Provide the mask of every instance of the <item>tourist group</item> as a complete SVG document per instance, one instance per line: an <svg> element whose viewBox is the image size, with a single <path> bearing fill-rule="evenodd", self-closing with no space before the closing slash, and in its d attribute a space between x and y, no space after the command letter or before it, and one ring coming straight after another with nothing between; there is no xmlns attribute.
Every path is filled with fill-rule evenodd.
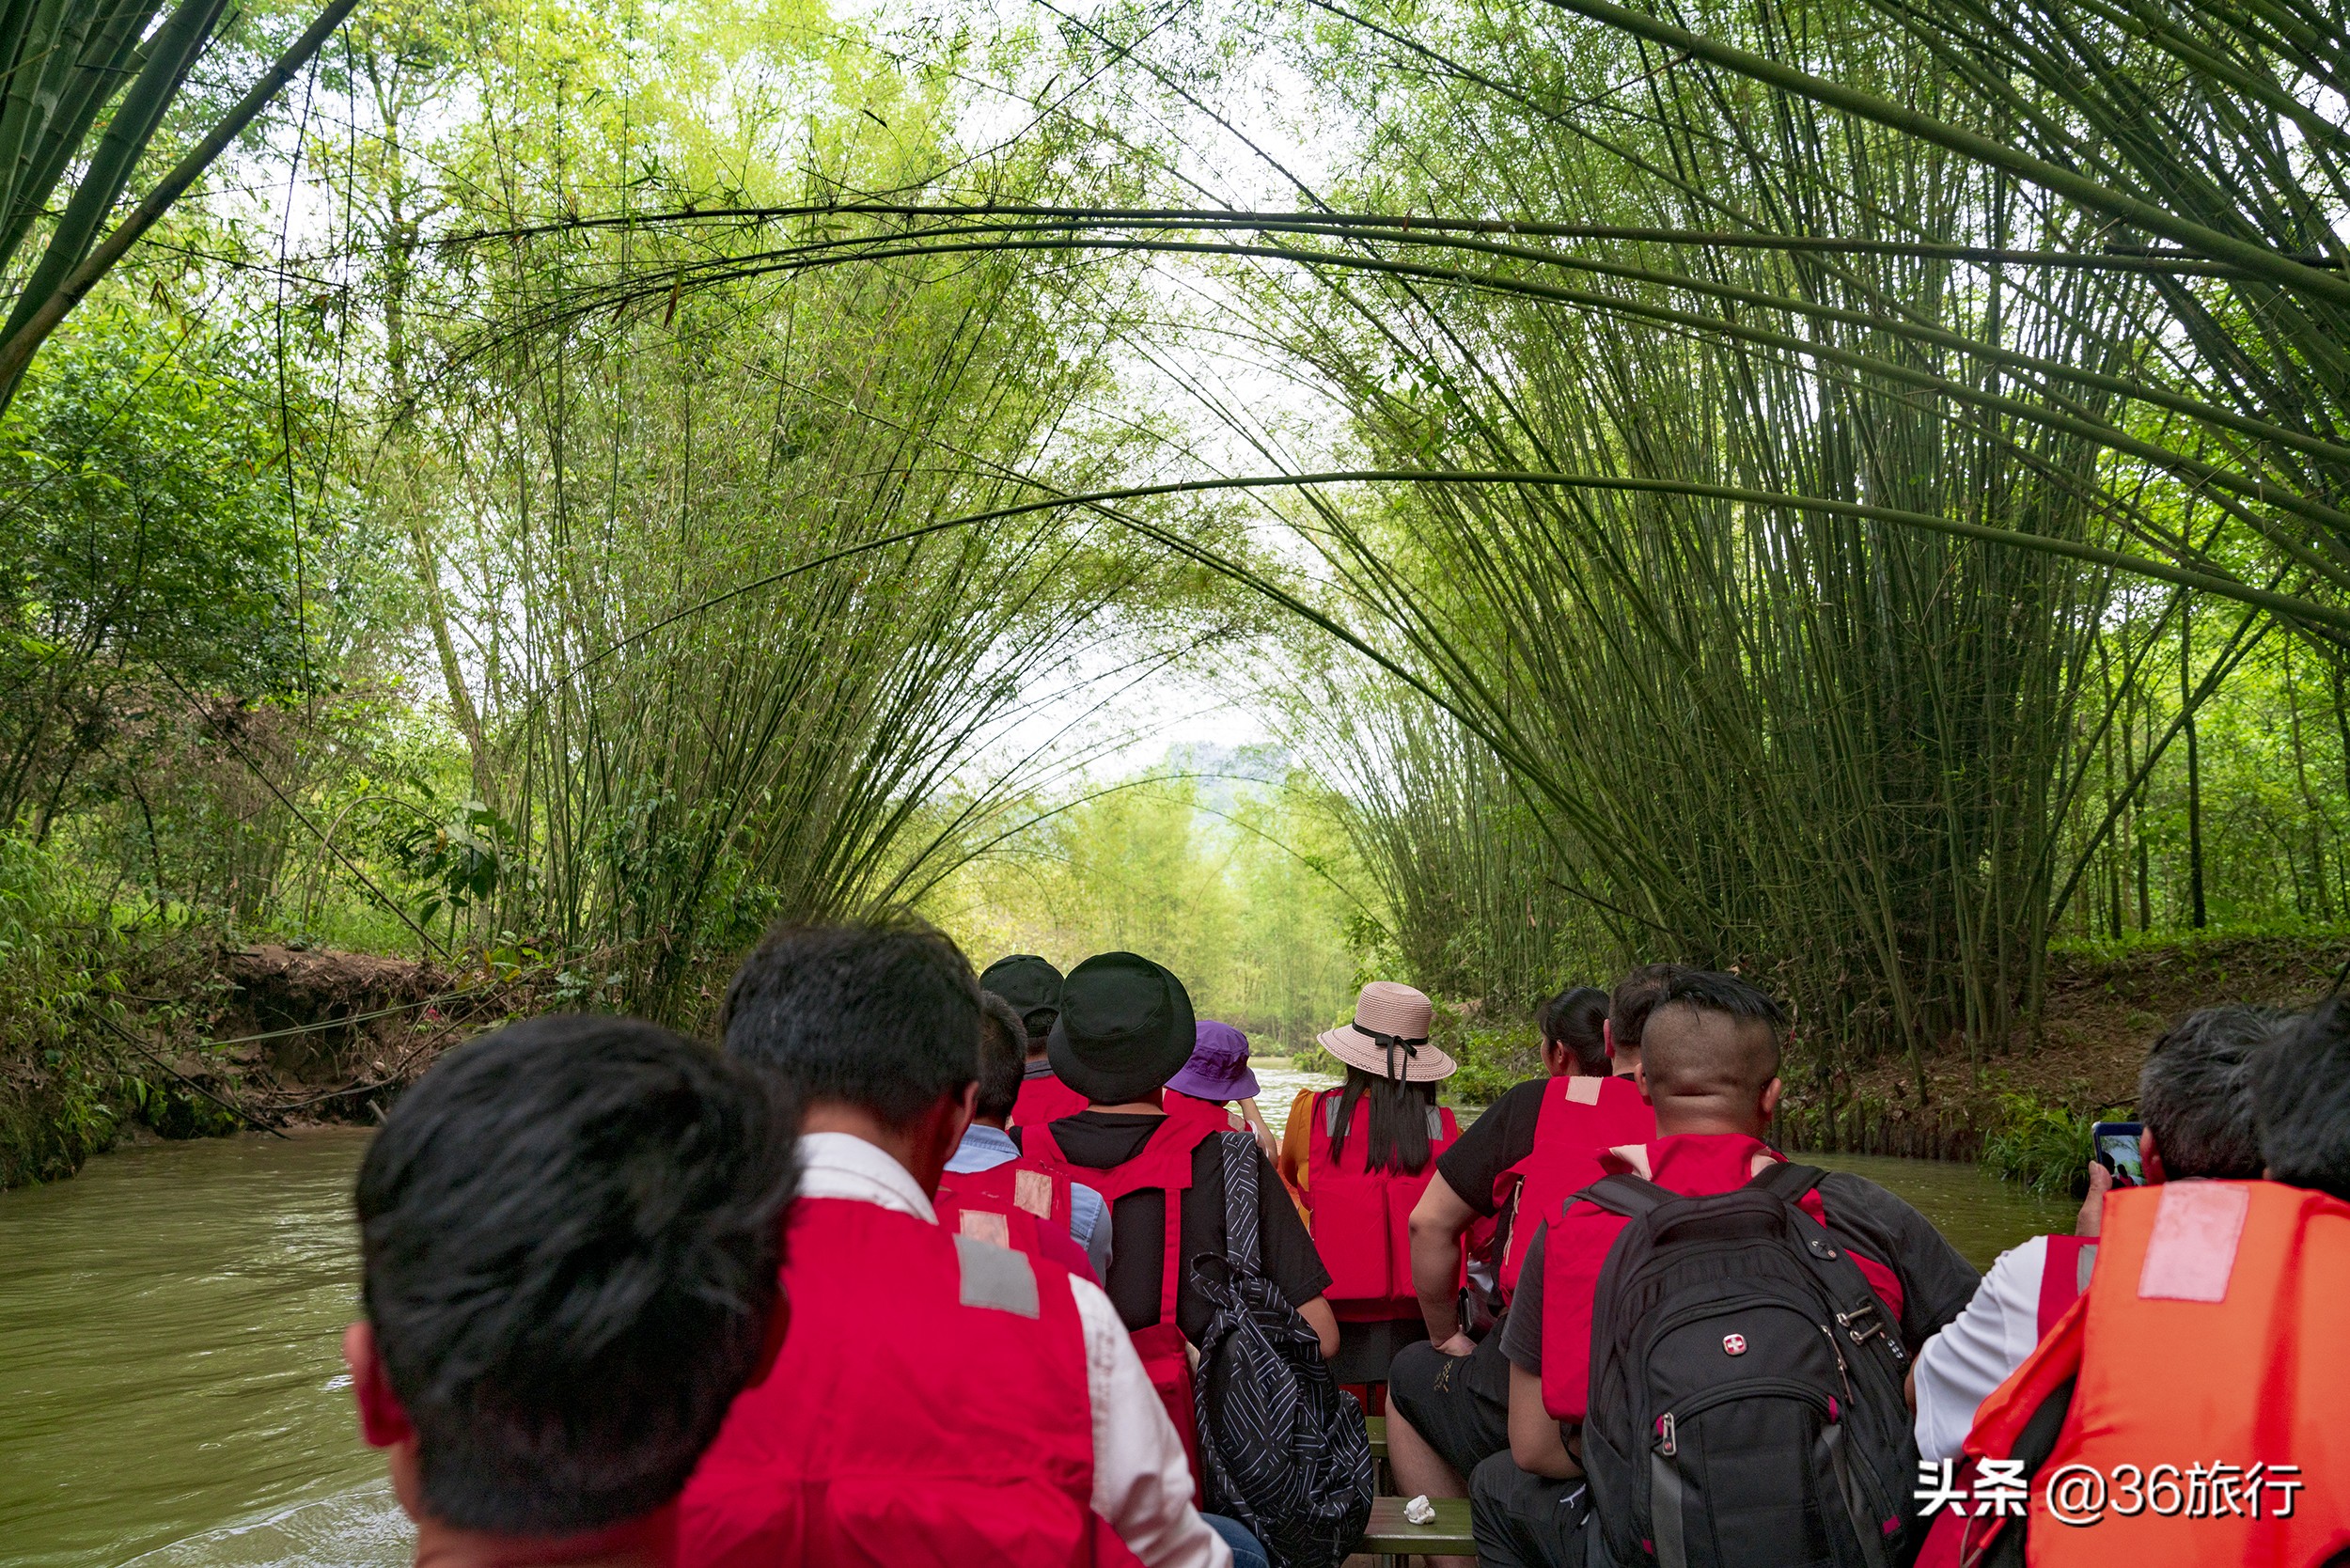
<svg viewBox="0 0 2350 1568"><path fill-rule="evenodd" d="M1277 1137L1261 1112L1245 1034L1196 1015L1182 980L1148 957L1109 951L1063 973L1026 954L977 972L951 941L916 919L778 926L744 962L726 995L719 1050L624 1017L557 1013L509 1025L449 1052L392 1109L357 1178L364 1311L344 1341L365 1439L384 1450L422 1564L938 1565L1335 1566L1354 1554L1577 1567L2350 1564L2350 1004L2295 1014L2234 1005L2192 1013L2153 1041L2138 1081L2138 1132L2096 1166L2074 1234L2032 1238L1981 1276L1925 1217L1880 1184L1791 1159L1772 1143L1786 1021L1773 998L1740 976L1663 964L1556 996L1539 1014L1546 1069L1461 1125L1437 1092L1456 1064L1432 1042L1432 1003L1407 985L1373 982L1322 1043L1345 1082L1298 1095Z"/></svg>

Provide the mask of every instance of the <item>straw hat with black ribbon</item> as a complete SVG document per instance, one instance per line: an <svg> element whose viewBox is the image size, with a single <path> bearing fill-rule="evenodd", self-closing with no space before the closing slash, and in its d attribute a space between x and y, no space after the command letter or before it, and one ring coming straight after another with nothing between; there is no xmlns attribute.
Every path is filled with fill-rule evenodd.
<svg viewBox="0 0 2350 1568"><path fill-rule="evenodd" d="M1447 1078L1458 1070L1450 1056L1428 1043L1434 1011L1430 998L1414 988L1395 982L1373 981L1359 993L1352 1023L1318 1035L1317 1042L1341 1062L1375 1074L1409 1082L1425 1082Z"/></svg>

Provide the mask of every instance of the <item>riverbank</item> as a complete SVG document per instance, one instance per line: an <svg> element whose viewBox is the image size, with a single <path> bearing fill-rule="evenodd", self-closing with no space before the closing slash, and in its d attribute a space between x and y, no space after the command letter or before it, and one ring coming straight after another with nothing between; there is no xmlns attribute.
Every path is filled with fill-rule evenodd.
<svg viewBox="0 0 2350 1568"><path fill-rule="evenodd" d="M2086 1164L2088 1130L2100 1110L2134 1105L2138 1073L2149 1044L2170 1022L2199 1008L2237 1000L2299 1010L2325 996L2350 947L2341 933L2290 934L2209 934L2052 952L2041 1017L2019 1024L2011 1038L1977 1052L1956 1037L1925 1058L1921 1097L1917 1064L1903 1057L1882 1058L1818 1079L1791 1071L1776 1136L1783 1146L1840 1153L1984 1163L2052 1191L2072 1186ZM1465 1107L1487 1103L1510 1085L1542 1072L1531 1022L1439 1005L1434 1039L1462 1064L1447 1088L1446 1102ZM1326 1056L1308 1051L1298 1064L1330 1071Z"/></svg>
<svg viewBox="0 0 2350 1568"><path fill-rule="evenodd" d="M373 1121L386 1098L413 1081L448 1045L490 1023L535 1006L539 988L531 977L274 943L234 944L202 929L149 932L63 928L38 961L39 985L18 984L0 1005L0 1188L72 1175L89 1156L142 1137L174 1139Z"/></svg>
<svg viewBox="0 0 2350 1568"><path fill-rule="evenodd" d="M127 1138L210 1137L244 1128L366 1122L450 1043L491 1023L542 1005L550 986L541 977L276 944L225 944L207 933L143 939L86 933L80 947L54 944L38 987L19 979L0 1009L0 1188L70 1175L85 1159ZM1778 1136L1792 1147L1973 1162L2030 1132L2050 1172L2070 1180L2071 1150L2100 1108L2129 1105L2145 1047L2168 1022L2193 1009L2232 999L2300 1007L2326 994L2345 951L2340 938L2306 935L2203 936L2053 954L2042 1019L1979 1058L1956 1043L1927 1058L1922 1100L1912 1062L1890 1058L1819 1081L1791 1081ZM1528 1023L1443 1008L1437 1038L1463 1063L1447 1100L1472 1108L1542 1069ZM1323 1052L1282 1060L1303 1074L1331 1071Z"/></svg>
<svg viewBox="0 0 2350 1568"><path fill-rule="evenodd" d="M2303 1009L2326 996L2346 954L2341 937L2205 934L2111 948L2060 950L2050 955L2045 1000L2038 1021L2020 1025L2004 1044L1977 1054L1956 1040L1924 1058L1922 1097L1918 1065L1903 1058L1883 1059L1821 1083L1792 1083L1781 1120L1784 1136L1798 1145L1860 1153L1982 1162L2044 1186L2075 1185L2087 1160L2088 1128L2103 1110L2133 1115L2138 1074L2150 1044L2170 1023L2197 1009L2233 1001Z"/></svg>

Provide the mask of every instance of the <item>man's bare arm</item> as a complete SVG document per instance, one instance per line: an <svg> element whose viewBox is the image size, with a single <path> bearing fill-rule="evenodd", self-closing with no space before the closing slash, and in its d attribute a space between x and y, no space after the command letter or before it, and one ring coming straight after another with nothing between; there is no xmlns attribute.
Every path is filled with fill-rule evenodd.
<svg viewBox="0 0 2350 1568"><path fill-rule="evenodd" d="M1543 1407L1540 1374L1511 1364L1508 1423L1512 1458L1521 1470L1554 1480L1573 1479L1583 1473L1565 1445L1559 1425Z"/></svg>
<svg viewBox="0 0 2350 1568"><path fill-rule="evenodd" d="M1430 1182L1409 1218L1412 1270L1415 1291L1432 1341L1448 1355L1466 1355L1473 1345L1461 1331L1458 1298L1462 1239L1478 1216L1440 1171Z"/></svg>

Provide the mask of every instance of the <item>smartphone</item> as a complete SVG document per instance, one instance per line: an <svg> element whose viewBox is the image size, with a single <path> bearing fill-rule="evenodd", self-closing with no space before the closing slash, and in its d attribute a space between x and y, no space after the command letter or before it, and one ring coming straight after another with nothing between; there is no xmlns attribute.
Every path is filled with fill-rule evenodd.
<svg viewBox="0 0 2350 1568"><path fill-rule="evenodd" d="M2116 1186L2134 1186L2145 1184L2139 1141L2143 1123L2100 1121L2093 1124L2092 1134L2094 1159L2113 1173Z"/></svg>

